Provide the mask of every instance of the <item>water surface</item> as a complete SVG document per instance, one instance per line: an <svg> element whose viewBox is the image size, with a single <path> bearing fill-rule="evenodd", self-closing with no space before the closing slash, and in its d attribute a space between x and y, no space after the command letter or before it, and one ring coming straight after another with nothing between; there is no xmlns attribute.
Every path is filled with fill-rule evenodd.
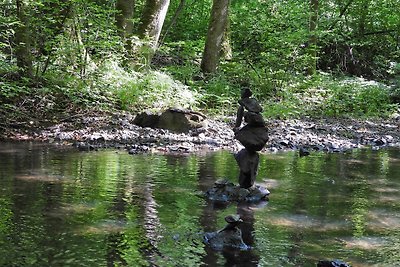
<svg viewBox="0 0 400 267"><path fill-rule="evenodd" d="M400 149L390 149L375 151L366 149L344 154L315 153L308 157L299 158L295 152L261 155L261 165L257 182L267 186L271 192L270 201L257 206L231 204L225 207L208 202L201 196L216 180L223 177L235 182L239 172L232 154L225 151L200 155L128 155L126 151L108 150L86 153L67 148L31 143L0 143L0 266L315 266L319 259L341 259L355 266L400 266ZM201 233L218 230L224 226L224 216L238 212L245 221L241 226L245 242L254 248L248 251L212 251L202 243Z"/></svg>

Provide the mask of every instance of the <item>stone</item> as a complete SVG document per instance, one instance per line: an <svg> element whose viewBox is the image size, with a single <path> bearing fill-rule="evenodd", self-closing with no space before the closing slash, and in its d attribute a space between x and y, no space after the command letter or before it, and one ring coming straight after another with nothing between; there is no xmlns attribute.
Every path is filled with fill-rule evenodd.
<svg viewBox="0 0 400 267"><path fill-rule="evenodd" d="M261 151L264 147L266 143L269 139L268 135L268 131L266 127L255 127L248 125L245 126L235 133L235 139L236 139L247 149L251 151Z"/></svg>
<svg viewBox="0 0 400 267"><path fill-rule="evenodd" d="M261 114L260 113L250 112L245 112L244 117L245 122L250 126L261 127L265 126L265 123L263 118Z"/></svg>
<svg viewBox="0 0 400 267"><path fill-rule="evenodd" d="M236 215L229 215L225 217L225 220L228 224L222 229L218 231L214 232L204 233L204 242L212 248L216 250L222 250L227 248L230 249L235 249L246 250L250 248L249 246L245 244L242 237L242 233L238 226L241 222L243 222L240 218L240 216L235 214Z"/></svg>
<svg viewBox="0 0 400 267"><path fill-rule="evenodd" d="M310 155L310 153L308 149L304 147L300 147L299 151L299 155L300 157L304 157Z"/></svg>
<svg viewBox="0 0 400 267"><path fill-rule="evenodd" d="M255 185L251 187L246 189L225 180L219 180L215 182L214 186L206 191L205 195L209 200L222 203L231 202L239 202L256 203L268 200L268 196L270 193L266 188L258 185Z"/></svg>
<svg viewBox="0 0 400 267"><path fill-rule="evenodd" d="M258 169L259 161L259 156L256 152L252 152L246 149L242 149L242 150L235 154L235 158L239 167L240 171L239 178L239 183L240 187L245 188L250 188L254 184L256 177Z"/></svg>
<svg viewBox="0 0 400 267"><path fill-rule="evenodd" d="M320 260L317 265L317 267L350 267L350 265L340 260Z"/></svg>
<svg viewBox="0 0 400 267"><path fill-rule="evenodd" d="M157 125L157 128L167 129L176 132L188 132L192 129L204 127L206 126L205 121L206 117L199 113L186 110L174 109L168 109L161 114L160 119Z"/></svg>
<svg viewBox="0 0 400 267"><path fill-rule="evenodd" d="M236 214L232 215L229 215L224 218L227 223L232 224L243 222L243 220L241 220L240 215Z"/></svg>
<svg viewBox="0 0 400 267"><path fill-rule="evenodd" d="M161 113L152 113L147 111L141 113L136 116L134 120L134 124L142 127L159 128L181 133L186 133L191 130L201 128L206 126L206 116L198 112L187 110L176 109L170 108Z"/></svg>
<svg viewBox="0 0 400 267"><path fill-rule="evenodd" d="M240 105L244 106L245 108L246 109L251 112L260 113L262 112L262 108L259 104L256 99L248 97L249 98L243 98L238 101Z"/></svg>
<svg viewBox="0 0 400 267"><path fill-rule="evenodd" d="M139 126L144 127L148 127L152 128L156 127L158 123L160 118L160 114L158 113L154 113L147 111L146 111L137 115L134 120L133 123Z"/></svg>

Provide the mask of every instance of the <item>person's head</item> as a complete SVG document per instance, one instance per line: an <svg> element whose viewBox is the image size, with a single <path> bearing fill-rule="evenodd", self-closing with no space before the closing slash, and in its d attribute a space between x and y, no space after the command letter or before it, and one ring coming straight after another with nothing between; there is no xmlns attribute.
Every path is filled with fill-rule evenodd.
<svg viewBox="0 0 400 267"><path fill-rule="evenodd" d="M252 96L252 93L250 89L248 88L243 88L241 91L241 98L247 98Z"/></svg>

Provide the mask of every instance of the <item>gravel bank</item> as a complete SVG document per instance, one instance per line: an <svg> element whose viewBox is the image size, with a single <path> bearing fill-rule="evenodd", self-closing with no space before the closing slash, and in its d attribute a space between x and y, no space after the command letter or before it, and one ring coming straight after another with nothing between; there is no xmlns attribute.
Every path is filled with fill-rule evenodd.
<svg viewBox="0 0 400 267"><path fill-rule="evenodd" d="M143 128L133 124L134 116L128 113L120 114L115 113L92 116L75 116L48 127L33 127L29 129L11 129L2 133L2 139L13 140L27 140L47 142L55 142L65 145L73 145L82 150L114 147L126 149L130 154L148 152L192 152L225 149L235 151L240 148L240 143L233 139L233 130L234 118L208 119L207 127L193 130L188 133L176 133L161 129ZM326 118L320 119L307 118L299 120L271 120L267 121L269 132L269 140L263 152L273 151L305 149L303 150L310 151L342 152L351 149L367 146L377 147L392 146L400 146L400 121L395 119L391 120L363 120Z"/></svg>

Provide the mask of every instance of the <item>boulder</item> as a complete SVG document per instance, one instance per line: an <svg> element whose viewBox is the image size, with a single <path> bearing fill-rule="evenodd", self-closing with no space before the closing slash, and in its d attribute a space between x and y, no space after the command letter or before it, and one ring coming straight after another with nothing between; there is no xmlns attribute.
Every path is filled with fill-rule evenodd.
<svg viewBox="0 0 400 267"><path fill-rule="evenodd" d="M139 126L144 127L148 127L152 128L157 127L157 125L160 119L160 114L158 113L154 113L147 111L146 111L137 115L134 120L133 123Z"/></svg>
<svg viewBox="0 0 400 267"><path fill-rule="evenodd" d="M183 133L191 130L200 128L206 126L206 116L198 112L188 110L176 109L170 108L161 113L152 113L148 111L140 113L136 116L134 120L134 124L142 127L159 128L166 129L171 131Z"/></svg>
<svg viewBox="0 0 400 267"><path fill-rule="evenodd" d="M195 112L187 110L173 109L168 109L161 114L159 121L156 127L169 130L176 132L188 132L193 129L201 128L206 126L205 121L206 117L200 113Z"/></svg>
<svg viewBox="0 0 400 267"><path fill-rule="evenodd" d="M261 114L260 113L250 112L246 112L244 116L245 122L249 125L254 126L261 127L265 126L265 122Z"/></svg>
<svg viewBox="0 0 400 267"><path fill-rule="evenodd" d="M259 157L258 153L250 151L246 149L243 149L234 155L240 170L239 179L239 183L240 187L245 188L249 188L254 185L258 169L259 161Z"/></svg>

